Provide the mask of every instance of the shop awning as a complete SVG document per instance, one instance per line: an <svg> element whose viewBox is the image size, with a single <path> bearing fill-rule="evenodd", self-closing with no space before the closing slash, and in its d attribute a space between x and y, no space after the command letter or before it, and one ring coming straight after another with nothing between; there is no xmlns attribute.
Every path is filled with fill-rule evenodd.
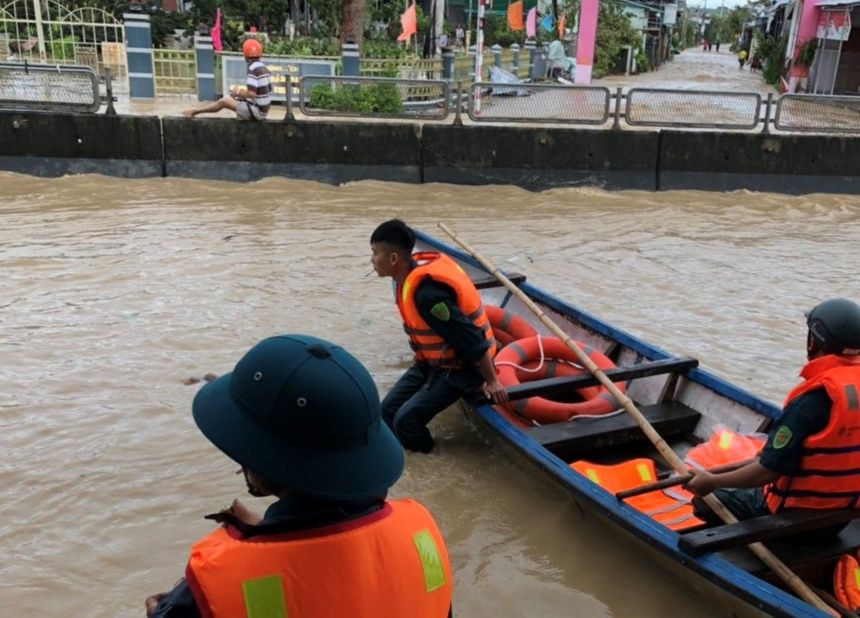
<svg viewBox="0 0 860 618"><path fill-rule="evenodd" d="M816 3L817 6L824 7L837 7L848 8L854 6L860 6L860 0L818 0Z"/></svg>

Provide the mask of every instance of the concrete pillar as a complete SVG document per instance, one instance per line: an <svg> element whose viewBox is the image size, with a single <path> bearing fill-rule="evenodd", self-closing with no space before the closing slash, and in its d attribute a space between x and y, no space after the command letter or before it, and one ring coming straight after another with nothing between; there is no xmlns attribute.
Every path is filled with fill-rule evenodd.
<svg viewBox="0 0 860 618"><path fill-rule="evenodd" d="M447 48L442 53L442 79L449 81L449 82L453 80L454 68L455 53L452 48Z"/></svg>
<svg viewBox="0 0 860 618"><path fill-rule="evenodd" d="M358 77L360 74L360 65L359 46L356 44L351 42L347 42L342 45L342 70L344 76Z"/></svg>
<svg viewBox="0 0 860 618"><path fill-rule="evenodd" d="M216 99L215 69L215 56L211 37L207 36L195 35L194 42L196 61L198 101L212 101Z"/></svg>
<svg viewBox="0 0 860 618"><path fill-rule="evenodd" d="M472 57L471 68L471 72L470 74L473 82L481 80L475 78L475 71L477 60L477 56L476 47L477 46L473 45L468 48L468 55Z"/></svg>
<svg viewBox="0 0 860 618"><path fill-rule="evenodd" d="M519 78L520 57L520 53L521 49L517 43L513 43L510 47L513 57L512 68L512 72Z"/></svg>
<svg viewBox="0 0 860 618"><path fill-rule="evenodd" d="M599 0L581 0L580 14L578 22L579 26L577 41L577 56L574 80L576 84L590 84L596 43L596 33L598 20Z"/></svg>
<svg viewBox="0 0 860 618"><path fill-rule="evenodd" d="M534 68L536 52L536 41L533 39L528 39L525 43L524 47L529 59L528 70L528 76L530 79L534 79Z"/></svg>
<svg viewBox="0 0 860 618"><path fill-rule="evenodd" d="M494 57L494 65L498 68L502 69L502 54L503 48L498 44L494 44L491 48L492 53Z"/></svg>
<svg viewBox="0 0 860 618"><path fill-rule="evenodd" d="M130 98L155 98L154 70L150 18L150 15L139 13L125 13L123 17L125 32L126 48L130 94Z"/></svg>

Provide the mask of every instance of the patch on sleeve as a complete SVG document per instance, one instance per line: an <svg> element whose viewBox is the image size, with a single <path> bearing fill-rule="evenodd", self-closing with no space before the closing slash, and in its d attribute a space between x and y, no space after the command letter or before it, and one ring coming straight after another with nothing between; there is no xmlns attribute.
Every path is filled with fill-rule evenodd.
<svg viewBox="0 0 860 618"><path fill-rule="evenodd" d="M779 428L774 436L772 445L774 449L780 449L789 444L793 436L791 429L786 425L784 425Z"/></svg>
<svg viewBox="0 0 860 618"><path fill-rule="evenodd" d="M442 321L448 321L451 316L449 308L445 302L440 302L431 307L431 314L437 318Z"/></svg>

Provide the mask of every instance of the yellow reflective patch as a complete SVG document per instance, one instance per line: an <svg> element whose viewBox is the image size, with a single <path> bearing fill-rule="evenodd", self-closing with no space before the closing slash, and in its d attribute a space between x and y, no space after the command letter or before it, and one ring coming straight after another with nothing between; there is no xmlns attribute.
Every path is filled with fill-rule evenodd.
<svg viewBox="0 0 860 618"><path fill-rule="evenodd" d="M425 583L425 589L428 594L445 585L446 581L445 577L445 573L439 549L434 538L427 528L413 534L413 540L417 549L424 573Z"/></svg>
<svg viewBox="0 0 860 618"><path fill-rule="evenodd" d="M282 581L279 574L242 581L242 588L248 618L288 618L288 614L284 594Z"/></svg>
<svg viewBox="0 0 860 618"><path fill-rule="evenodd" d="M726 431L721 433L719 440L719 448L726 450L730 449L733 439L733 433Z"/></svg>
<svg viewBox="0 0 860 618"><path fill-rule="evenodd" d="M586 476L594 483L599 485L600 481L599 477L596 471L592 468L586 468Z"/></svg>
<svg viewBox="0 0 860 618"><path fill-rule="evenodd" d="M642 481L648 482L653 480L649 467L645 463L637 464L637 470L639 474Z"/></svg>
<svg viewBox="0 0 860 618"><path fill-rule="evenodd" d="M860 589L860 569L857 568L853 569L853 570L855 586L859 589Z"/></svg>
<svg viewBox="0 0 860 618"><path fill-rule="evenodd" d="M405 282L402 288L402 298L403 302L406 302L409 297L409 292L411 288L411 282L407 281L408 282Z"/></svg>

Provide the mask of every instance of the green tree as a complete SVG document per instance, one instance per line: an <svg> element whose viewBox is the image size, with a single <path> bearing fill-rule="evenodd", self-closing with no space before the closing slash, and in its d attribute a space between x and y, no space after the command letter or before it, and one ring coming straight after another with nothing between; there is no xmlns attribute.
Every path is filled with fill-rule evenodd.
<svg viewBox="0 0 860 618"><path fill-rule="evenodd" d="M614 0L605 0L600 2L594 64L594 72L597 77L610 73L614 70L623 46L629 45L633 47L635 53L639 52L641 45L641 34L634 29L629 19L624 13L619 3Z"/></svg>

